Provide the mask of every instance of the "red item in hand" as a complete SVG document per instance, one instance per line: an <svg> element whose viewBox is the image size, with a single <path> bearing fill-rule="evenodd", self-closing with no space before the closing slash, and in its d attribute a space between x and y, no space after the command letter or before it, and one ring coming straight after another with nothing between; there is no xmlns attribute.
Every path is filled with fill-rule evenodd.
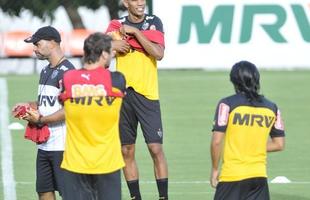
<svg viewBox="0 0 310 200"><path fill-rule="evenodd" d="M16 118L23 118L26 114L29 109L30 111L30 106L26 104L27 105L20 105L16 107L15 108L12 112L13 116Z"/></svg>
<svg viewBox="0 0 310 200"><path fill-rule="evenodd" d="M149 40L154 43L160 44L161 46L165 47L164 33L161 32L157 30L141 30L141 33ZM127 39L126 40L130 45L135 50L144 52L145 51L141 44L139 42L135 37L131 37L129 36L125 38ZM119 31L122 25L118 20L112 20L109 25L106 31L106 33L112 33L116 31ZM122 38L121 36L120 38Z"/></svg>
<svg viewBox="0 0 310 200"><path fill-rule="evenodd" d="M28 123L27 128L26 126L25 136L24 134L25 139L31 140L32 141L38 144L41 144L47 142L48 138L49 140L50 132L47 125L45 125L42 127L37 127L36 125Z"/></svg>

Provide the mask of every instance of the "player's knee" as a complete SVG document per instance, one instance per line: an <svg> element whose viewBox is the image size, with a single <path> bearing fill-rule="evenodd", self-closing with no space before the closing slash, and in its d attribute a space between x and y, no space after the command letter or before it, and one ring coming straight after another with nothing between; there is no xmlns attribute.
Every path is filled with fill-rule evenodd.
<svg viewBox="0 0 310 200"><path fill-rule="evenodd" d="M154 160L155 159L160 160L164 158L164 153L162 147L162 145L160 144L148 144L148 146L150 153Z"/></svg>
<svg viewBox="0 0 310 200"><path fill-rule="evenodd" d="M135 150L135 149L134 145L123 145L122 148L122 152L123 156L125 159L128 158L134 158Z"/></svg>
<svg viewBox="0 0 310 200"><path fill-rule="evenodd" d="M55 193L53 192L45 192L43 193L38 193L39 199L40 200L55 200Z"/></svg>

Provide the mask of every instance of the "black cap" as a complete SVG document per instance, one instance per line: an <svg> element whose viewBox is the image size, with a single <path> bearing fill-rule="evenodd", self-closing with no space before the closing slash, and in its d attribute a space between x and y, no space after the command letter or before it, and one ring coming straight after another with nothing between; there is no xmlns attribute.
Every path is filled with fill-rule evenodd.
<svg viewBox="0 0 310 200"><path fill-rule="evenodd" d="M43 39L46 40L53 40L58 43L62 42L61 41L61 37L58 31L54 28L50 26L44 26L46 27L42 27L35 32L31 37L25 39L24 41L27 43L35 43Z"/></svg>

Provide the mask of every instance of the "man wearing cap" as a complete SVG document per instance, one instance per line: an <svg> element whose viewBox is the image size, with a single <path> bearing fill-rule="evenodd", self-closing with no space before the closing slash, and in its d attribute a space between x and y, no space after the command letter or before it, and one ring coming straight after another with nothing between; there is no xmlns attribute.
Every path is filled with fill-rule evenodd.
<svg viewBox="0 0 310 200"><path fill-rule="evenodd" d="M27 110L26 115L21 118L28 121L31 124L40 127L47 124L50 135L44 143L37 143L38 148L36 164L36 190L40 200L55 200L55 191L59 191L60 196L63 192L63 171L60 167L63 157L63 153L65 144L66 128L63 106L58 99L61 89L63 74L68 70L74 69L74 66L66 59L60 46L61 38L59 32L54 28L50 26L46 26L39 29L30 37L24 40L26 43L33 43L33 50L39 60L46 60L50 63L41 70L38 91L38 99L34 102L22 103L16 104L13 110L22 105L28 105L28 107L37 108Z"/></svg>

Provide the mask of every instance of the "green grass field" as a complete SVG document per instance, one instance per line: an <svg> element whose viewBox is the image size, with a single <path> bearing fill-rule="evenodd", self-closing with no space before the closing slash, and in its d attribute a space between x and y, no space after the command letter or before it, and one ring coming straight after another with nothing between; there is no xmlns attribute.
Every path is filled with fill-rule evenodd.
<svg viewBox="0 0 310 200"><path fill-rule="evenodd" d="M209 200L213 198L214 191L208 183L210 170L210 151L209 151L212 121L216 104L219 99L233 93L233 88L229 81L229 72L214 72L195 70L182 70L178 71L159 71L161 103L164 127L164 146L169 166L169 191L171 200ZM284 152L269 154L268 165L268 175L270 180L277 176L285 176L293 182L289 184L270 184L271 200L303 200L310 199L310 134L310 108L309 104L310 100L310 71L262 71L261 76L261 92L268 98L276 102L281 109L285 124L287 136L287 144ZM34 144L23 139L23 131L11 131L13 146L14 175L17 183L16 187L18 200L36 200L35 185L35 164L36 148ZM157 199L157 189L154 181L152 163L141 134L139 135L137 146L137 157L140 173L141 189L144 200L152 200ZM7 79L9 90L9 107L20 101L30 101L36 98L38 75L30 76L1 76ZM123 182L123 199L129 199L127 188ZM3 199L3 182L0 186L0 199ZM18 121L10 117L10 122Z"/></svg>

